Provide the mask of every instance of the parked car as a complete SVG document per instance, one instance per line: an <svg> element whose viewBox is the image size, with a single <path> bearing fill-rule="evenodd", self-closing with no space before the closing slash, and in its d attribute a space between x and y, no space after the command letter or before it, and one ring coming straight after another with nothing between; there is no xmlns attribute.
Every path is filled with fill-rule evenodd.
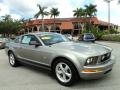
<svg viewBox="0 0 120 90"><path fill-rule="evenodd" d="M73 40L73 38L71 34L62 34L70 40Z"/></svg>
<svg viewBox="0 0 120 90"><path fill-rule="evenodd" d="M68 39L63 35L56 33L44 32L40 32L42 33L35 33L27 34L17 37L14 42L10 42L6 44L6 52L9 58L9 62L12 67L16 67L16 66L20 65L20 62L25 63L27 63L38 67L42 67L51 70L54 74L58 82L63 85L68 86L74 84L78 79L79 81L79 77L83 79L96 79L101 77L105 75L111 71L113 67L114 62L114 57L112 54L112 49L106 46L98 45L100 44L87 43L87 44L83 42L81 43L77 42L73 42Z"/></svg>
<svg viewBox="0 0 120 90"><path fill-rule="evenodd" d="M11 40L7 38L0 38L0 49L4 49L5 47L6 42L9 42Z"/></svg>
<svg viewBox="0 0 120 90"><path fill-rule="evenodd" d="M80 38L79 36L79 40L81 40L87 42L95 42L95 38L94 34L90 33L84 33Z"/></svg>

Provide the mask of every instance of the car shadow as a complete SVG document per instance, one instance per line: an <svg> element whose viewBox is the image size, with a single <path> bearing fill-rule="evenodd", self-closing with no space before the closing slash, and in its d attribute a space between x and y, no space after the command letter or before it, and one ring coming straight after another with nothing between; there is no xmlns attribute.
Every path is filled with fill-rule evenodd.
<svg viewBox="0 0 120 90"><path fill-rule="evenodd" d="M105 86L105 81L106 83L108 79L109 80L111 76L112 75L108 75L103 77L102 78L90 80L86 80L80 79L76 84L71 87L73 89L80 89L81 87L81 89L85 88L88 89L93 88L97 88Z"/></svg>
<svg viewBox="0 0 120 90"><path fill-rule="evenodd" d="M98 87L96 88L100 87L103 87L105 82L111 78L111 74L109 75L108 75L104 77L98 79L92 80L86 80L80 79L73 85L69 87L66 87L69 89L74 89L72 90L77 89L89 88L87 89L91 88L95 87L93 88ZM49 70L43 68L39 68L31 65L26 64L22 64L23 66L22 67L26 69L31 70L31 71L36 73L41 74L44 76L51 78L52 81L53 79L53 82L57 83L57 82L52 72ZM63 86L62 86L63 85L57 84L61 86L60 87L61 87L67 88Z"/></svg>
<svg viewBox="0 0 120 90"><path fill-rule="evenodd" d="M31 65L23 63L22 62L22 67L26 69L28 69L36 73L41 74L45 76L48 76L52 78L53 79L55 79L53 73L51 72L52 71L44 68L38 67Z"/></svg>

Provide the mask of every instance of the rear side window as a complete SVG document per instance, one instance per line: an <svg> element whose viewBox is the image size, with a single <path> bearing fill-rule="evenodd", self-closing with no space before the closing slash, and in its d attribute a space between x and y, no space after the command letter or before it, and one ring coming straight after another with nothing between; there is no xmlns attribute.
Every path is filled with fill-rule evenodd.
<svg viewBox="0 0 120 90"><path fill-rule="evenodd" d="M14 41L15 43L19 43L20 41L20 37L17 37Z"/></svg>
<svg viewBox="0 0 120 90"><path fill-rule="evenodd" d="M29 44L31 40L32 41L35 41L39 43L40 43L38 39L33 35L26 35L22 37L21 43L24 44Z"/></svg>
<svg viewBox="0 0 120 90"><path fill-rule="evenodd" d="M31 39L31 37L26 35L27 36L23 36L21 43L22 41L22 44L29 44Z"/></svg>
<svg viewBox="0 0 120 90"><path fill-rule="evenodd" d="M95 37L91 34L86 34L85 37L87 39L93 39Z"/></svg>

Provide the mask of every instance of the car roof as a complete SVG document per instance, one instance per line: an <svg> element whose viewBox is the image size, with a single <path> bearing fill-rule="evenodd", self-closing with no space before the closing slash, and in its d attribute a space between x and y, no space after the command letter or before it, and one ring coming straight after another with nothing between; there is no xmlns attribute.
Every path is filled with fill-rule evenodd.
<svg viewBox="0 0 120 90"><path fill-rule="evenodd" d="M38 36L48 34L58 34L60 33L52 32L38 32L36 33L30 33L21 35L21 36L28 35L37 35Z"/></svg>
<svg viewBox="0 0 120 90"><path fill-rule="evenodd" d="M92 33L83 33L86 34L94 34Z"/></svg>

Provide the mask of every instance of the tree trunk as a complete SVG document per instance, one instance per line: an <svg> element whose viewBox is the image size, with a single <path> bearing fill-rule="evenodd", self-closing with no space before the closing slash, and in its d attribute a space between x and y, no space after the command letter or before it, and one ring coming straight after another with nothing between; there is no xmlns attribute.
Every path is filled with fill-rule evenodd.
<svg viewBox="0 0 120 90"><path fill-rule="evenodd" d="M55 21L55 15L54 18L54 30L56 30Z"/></svg>
<svg viewBox="0 0 120 90"><path fill-rule="evenodd" d="M79 17L78 27L79 31L79 36L81 34L80 27L80 21L81 17Z"/></svg>
<svg viewBox="0 0 120 90"><path fill-rule="evenodd" d="M78 22L78 33L80 36L80 22Z"/></svg>
<svg viewBox="0 0 120 90"><path fill-rule="evenodd" d="M91 23L91 15L89 18L89 33L91 30L91 26L92 28Z"/></svg>
<svg viewBox="0 0 120 90"><path fill-rule="evenodd" d="M86 27L87 23L86 24L87 20L87 17L86 12L84 18L83 16L84 22L84 30L87 30L87 25Z"/></svg>
<svg viewBox="0 0 120 90"><path fill-rule="evenodd" d="M44 20L42 15L42 31L45 32L44 25Z"/></svg>

